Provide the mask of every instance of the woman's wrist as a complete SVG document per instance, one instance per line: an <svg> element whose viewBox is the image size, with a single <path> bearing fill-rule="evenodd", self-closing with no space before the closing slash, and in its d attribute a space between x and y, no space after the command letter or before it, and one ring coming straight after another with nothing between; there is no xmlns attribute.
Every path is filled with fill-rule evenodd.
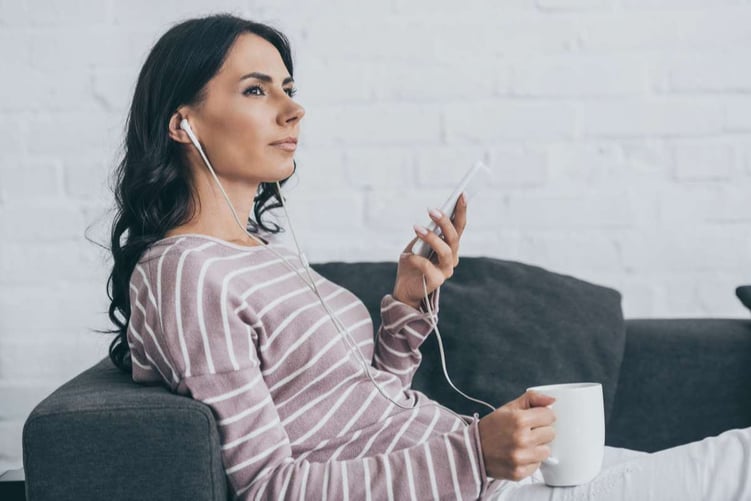
<svg viewBox="0 0 751 501"><path fill-rule="evenodd" d="M398 293L394 292L393 294L392 292L392 297L396 300L409 306L415 309L420 309L420 306L422 301L420 300L416 301L412 301L406 298L403 298L398 295Z"/></svg>

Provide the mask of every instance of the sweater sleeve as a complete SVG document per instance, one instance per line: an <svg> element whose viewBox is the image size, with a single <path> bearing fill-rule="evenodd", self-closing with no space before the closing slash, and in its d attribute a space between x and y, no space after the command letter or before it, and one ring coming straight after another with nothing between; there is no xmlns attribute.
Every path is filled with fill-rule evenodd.
<svg viewBox="0 0 751 501"><path fill-rule="evenodd" d="M374 367L391 373L397 376L401 381L403 388L409 388L422 359L420 348L432 330L438 314L440 289L436 289L429 297L431 309L436 318L431 317L424 298L418 310L395 299L390 295L385 295L381 302L381 323L376 336L373 363Z"/></svg>

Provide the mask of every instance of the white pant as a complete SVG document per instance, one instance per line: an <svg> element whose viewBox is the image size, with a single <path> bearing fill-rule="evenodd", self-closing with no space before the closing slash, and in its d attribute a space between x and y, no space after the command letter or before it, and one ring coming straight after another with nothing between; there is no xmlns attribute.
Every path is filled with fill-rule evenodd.
<svg viewBox="0 0 751 501"><path fill-rule="evenodd" d="M491 499L507 501L572 501L577 500L600 501L690 501L751 501L751 428L726 431L718 436L649 454L625 449L606 447L602 472L588 484L574 487L549 487L545 485L539 470L529 477L519 482L506 482L499 493L494 495Z"/></svg>

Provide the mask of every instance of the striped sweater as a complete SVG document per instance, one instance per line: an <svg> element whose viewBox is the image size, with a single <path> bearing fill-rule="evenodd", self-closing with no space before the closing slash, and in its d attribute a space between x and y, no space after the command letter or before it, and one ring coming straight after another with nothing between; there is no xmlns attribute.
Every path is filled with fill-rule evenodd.
<svg viewBox="0 0 751 501"><path fill-rule="evenodd" d="M313 278L325 301L353 337L350 343L338 332L314 292L293 270L304 271L294 251L272 240L270 244L291 266L264 246L245 247L204 235L180 235L158 241L143 254L130 279L131 314L127 334L135 382L163 382L173 392L199 400L211 408L218 424L222 456L229 487L238 499L392 499L476 499L496 489L499 483L486 479L476 418L458 416L409 386L421 360L420 346L432 330L429 315L385 295L381 303L381 324L375 337L369 311L355 295L312 271ZM371 376L400 407L382 395L367 375L353 349L354 344L371 366ZM439 291L434 292L430 303L437 312Z"/></svg>

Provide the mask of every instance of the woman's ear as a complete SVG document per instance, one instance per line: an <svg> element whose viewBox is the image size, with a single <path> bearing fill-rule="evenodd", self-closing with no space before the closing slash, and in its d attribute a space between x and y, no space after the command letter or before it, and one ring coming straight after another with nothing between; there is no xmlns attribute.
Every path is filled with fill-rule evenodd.
<svg viewBox="0 0 751 501"><path fill-rule="evenodd" d="M185 117L180 111L176 111L170 118L168 125L168 134L170 138L179 143L190 144L191 142L189 137L187 133L181 128L180 123Z"/></svg>

